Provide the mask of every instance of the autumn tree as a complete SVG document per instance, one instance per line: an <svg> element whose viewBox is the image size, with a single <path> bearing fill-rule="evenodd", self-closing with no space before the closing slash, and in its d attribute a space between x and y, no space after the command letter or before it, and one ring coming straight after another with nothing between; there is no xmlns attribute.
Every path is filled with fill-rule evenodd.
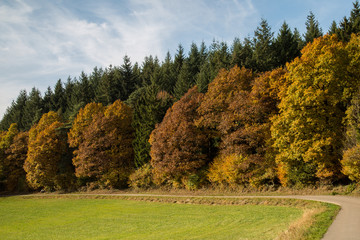
<svg viewBox="0 0 360 240"><path fill-rule="evenodd" d="M67 142L66 133L62 130L63 124L60 117L57 113L51 111L48 113L43 115L38 124L34 125L29 132L29 140L27 157L24 166L24 168L27 174L26 177L29 184L33 189L45 188L49 190L60 189L65 189L70 187L72 178L71 159L67 157L68 150L67 149Z"/></svg>
<svg viewBox="0 0 360 240"><path fill-rule="evenodd" d="M276 159L278 166L278 174L283 185L303 184L301 185L313 184L319 181L323 183L329 183L341 178L341 169L340 162L342 149L345 111L358 83L359 55L359 39L354 37L352 43L347 46L337 40L336 35L316 39L312 44L308 44L302 51L302 56L286 66L288 70L287 79L290 83L285 95L279 104L280 112L279 116L273 118L272 135L277 152Z"/></svg>
<svg viewBox="0 0 360 240"><path fill-rule="evenodd" d="M151 157L151 164L154 170L154 178L158 184L168 184L177 187L181 187L185 186L190 187L199 183L200 177L200 171L206 164L208 160L207 152L208 138L204 132L199 128L195 126L194 121L198 116L196 110L202 100L203 94L199 93L196 86L192 88L178 101L168 110L163 120L155 129L151 134L150 139L151 149L150 153Z"/></svg>
<svg viewBox="0 0 360 240"><path fill-rule="evenodd" d="M13 142L14 137L18 134L18 130L17 125L18 124L14 123L12 124L11 124L8 130L8 131L1 133L0 138L0 191L3 191L7 189L7 182L9 174L9 165L7 162L7 155L8 157L7 151L10 147Z"/></svg>
<svg viewBox="0 0 360 240"><path fill-rule="evenodd" d="M28 147L28 132L20 132L15 136L14 136L12 144L9 147L5 152L7 156L5 162L7 173L6 185L5 186L7 191L13 192L17 191L22 192L28 190L28 186L26 182L26 173L23 167L27 157Z"/></svg>
<svg viewBox="0 0 360 240"><path fill-rule="evenodd" d="M108 106L103 113L101 112L94 117L88 127L84 127L83 134L84 140L80 143L78 148L75 152L77 159L74 163L77 177L88 177L98 186L119 188L126 186L128 177L133 166L133 151L132 147L133 135L133 130L131 125L132 115L132 109L118 99L113 104Z"/></svg>

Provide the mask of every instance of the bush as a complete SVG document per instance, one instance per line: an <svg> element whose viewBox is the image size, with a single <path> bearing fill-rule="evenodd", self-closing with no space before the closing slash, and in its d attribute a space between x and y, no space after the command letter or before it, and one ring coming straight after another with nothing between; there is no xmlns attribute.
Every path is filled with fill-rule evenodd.
<svg viewBox="0 0 360 240"><path fill-rule="evenodd" d="M249 181L245 179L243 174L246 170L248 166L245 166L247 161L247 157L243 157L242 155L232 154L231 155L221 156L217 157L211 165L209 170L208 177L210 182L217 184L221 186L227 185L229 186L242 185Z"/></svg>
<svg viewBox="0 0 360 240"><path fill-rule="evenodd" d="M151 165L147 163L130 175L129 180L129 184L132 188L136 188L136 189L140 188L145 189L152 187L154 185L153 181L152 170Z"/></svg>
<svg viewBox="0 0 360 240"><path fill-rule="evenodd" d="M360 145L357 145L349 149L344 152L343 158L341 161L342 167L342 172L346 175L352 180L359 183L360 181Z"/></svg>

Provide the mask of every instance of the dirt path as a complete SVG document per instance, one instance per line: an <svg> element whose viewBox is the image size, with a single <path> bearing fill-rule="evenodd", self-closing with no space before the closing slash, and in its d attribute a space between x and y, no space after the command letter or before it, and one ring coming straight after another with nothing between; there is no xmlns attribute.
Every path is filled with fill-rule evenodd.
<svg viewBox="0 0 360 240"><path fill-rule="evenodd" d="M296 195L292 195L288 196L217 196L220 198L260 198L292 198L299 199L320 201L324 202L333 203L341 206L341 210L323 238L323 240L360 240L360 198L344 196L339 196L321 195L317 196L309 195L304 196ZM144 194L115 194L113 195L136 196L157 196L180 197L192 197L194 196L176 195L166 195ZM195 196L198 197L215 197L213 196Z"/></svg>

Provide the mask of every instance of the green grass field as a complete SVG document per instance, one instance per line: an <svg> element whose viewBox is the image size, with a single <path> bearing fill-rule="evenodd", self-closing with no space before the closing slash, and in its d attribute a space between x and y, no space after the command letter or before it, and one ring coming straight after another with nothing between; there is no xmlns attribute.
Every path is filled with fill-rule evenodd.
<svg viewBox="0 0 360 240"><path fill-rule="evenodd" d="M0 239L34 239L38 240L45 239L154 239L253 239L273 239L281 232L288 228L291 222L301 217L303 210L293 207L250 205L239 206L233 205L199 205L134 201L117 199L24 199L20 197L5 197L0 199Z"/></svg>

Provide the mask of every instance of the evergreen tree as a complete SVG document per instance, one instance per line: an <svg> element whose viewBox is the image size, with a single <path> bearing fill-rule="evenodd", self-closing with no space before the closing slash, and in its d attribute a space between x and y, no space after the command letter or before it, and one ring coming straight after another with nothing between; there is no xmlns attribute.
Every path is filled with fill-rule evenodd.
<svg viewBox="0 0 360 240"><path fill-rule="evenodd" d="M150 147L149 140L150 134L154 129L156 124L160 123L165 115L166 111L172 104L172 100L166 92L162 92L159 86L153 84L139 89L134 92L129 99L131 99L130 105L133 109L133 118L132 125L135 131L135 137L133 143L135 157L134 159L136 168L139 168L146 163L150 162Z"/></svg>
<svg viewBox="0 0 360 240"><path fill-rule="evenodd" d="M253 55L254 59L256 65L254 70L261 72L267 71L273 69L275 65L276 58L273 43L273 32L271 32L271 28L270 27L265 19L262 19L260 24L257 28L254 33L255 34L254 41L254 51Z"/></svg>
<svg viewBox="0 0 360 240"><path fill-rule="evenodd" d="M337 22L333 21L329 29L328 34L333 35L331 34L336 34L338 32L338 28L336 23Z"/></svg>
<svg viewBox="0 0 360 240"><path fill-rule="evenodd" d="M353 8L351 11L350 16L349 18L345 17L343 19L340 23L339 26L337 33L339 37L342 41L349 41L352 33L356 33L355 34L360 32L360 5L358 0L353 4Z"/></svg>
<svg viewBox="0 0 360 240"><path fill-rule="evenodd" d="M161 89L169 93L172 93L177 79L176 80L175 74L173 70L174 69L173 62L171 58L171 56L169 52L167 52L165 59L161 67L161 72L160 77L161 75L161 80L159 81L159 85Z"/></svg>
<svg viewBox="0 0 360 240"><path fill-rule="evenodd" d="M276 53L276 66L284 66L287 62L291 62L294 58L299 56L300 55L300 51L298 43L286 22L284 22L276 39L275 40L274 45Z"/></svg>
<svg viewBox="0 0 360 240"><path fill-rule="evenodd" d="M141 72L140 77L141 75L141 86L151 85L152 81L158 82L157 76L158 77L160 73L160 66L159 62L157 58L152 58L154 57L150 55L149 57L145 57L144 61L142 65Z"/></svg>
<svg viewBox="0 0 360 240"><path fill-rule="evenodd" d="M59 79L56 84L54 88L54 93L51 97L51 102L54 108L54 110L59 112L60 113L64 113L66 109L66 102L65 95L65 91L62 84L61 79Z"/></svg>
<svg viewBox="0 0 360 240"><path fill-rule="evenodd" d="M304 36L306 44L313 41L316 38L323 36L322 30L319 26L319 22L317 21L313 12L309 12L311 13L307 16L307 20L305 24L306 26L306 32Z"/></svg>
<svg viewBox="0 0 360 240"><path fill-rule="evenodd" d="M26 90L21 90L16 100L12 102L11 106L7 108L2 120L1 119L0 127L1 125L1 130L5 130L4 131L8 129L12 123L17 123L17 126L19 130L24 130L23 121L24 113L24 109L28 98Z"/></svg>
<svg viewBox="0 0 360 240"><path fill-rule="evenodd" d="M22 125L23 125L24 130L29 130L33 125L39 121L43 113L43 105L42 107L43 102L40 91L34 87L31 92L30 92L24 108Z"/></svg>
<svg viewBox="0 0 360 240"><path fill-rule="evenodd" d="M122 77L124 84L124 96L123 98L124 100L128 98L133 91L135 90L137 85L139 84L137 76L133 73L133 68L130 59L126 54L123 59L123 63L120 67L120 71L122 75Z"/></svg>
<svg viewBox="0 0 360 240"><path fill-rule="evenodd" d="M182 66L185 60L184 51L184 49L182 45L180 43L177 50L177 53L175 54L174 63L174 69L175 77L177 78L180 73Z"/></svg>
<svg viewBox="0 0 360 240"><path fill-rule="evenodd" d="M201 63L201 56L198 48L196 44L194 43L192 43L188 58L186 60L189 66L189 70L192 80L192 82L195 82L196 77L197 79L197 75L200 71Z"/></svg>
<svg viewBox="0 0 360 240"><path fill-rule="evenodd" d="M178 79L175 86L174 91L174 95L177 100L179 100L195 83L195 82L192 75L191 75L189 62L185 61L178 76Z"/></svg>
<svg viewBox="0 0 360 240"><path fill-rule="evenodd" d="M53 111L55 110L55 106L53 105L52 100L54 94L50 86L49 86L46 91L43 98L43 111L44 113L48 113L49 111Z"/></svg>
<svg viewBox="0 0 360 240"><path fill-rule="evenodd" d="M231 58L228 47L226 42L219 42L214 40L210 47L208 55L208 60L210 64L210 78L211 80L215 78L219 71L219 70L224 68L226 69L230 66L230 62Z"/></svg>

